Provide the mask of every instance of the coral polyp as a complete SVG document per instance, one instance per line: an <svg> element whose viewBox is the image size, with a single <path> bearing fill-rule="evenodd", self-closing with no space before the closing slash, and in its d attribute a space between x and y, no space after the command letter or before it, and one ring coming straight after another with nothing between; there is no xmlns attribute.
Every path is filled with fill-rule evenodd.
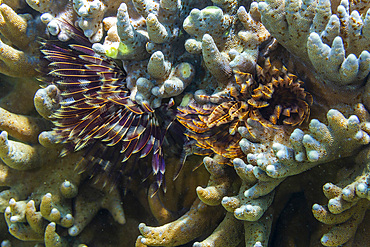
<svg viewBox="0 0 370 247"><path fill-rule="evenodd" d="M54 131L55 138L57 143L67 144L61 155L65 155L71 151L85 150L84 158L80 163L81 171L89 170L98 180L102 179L103 184L115 184L120 177L124 176L127 172L125 168L130 157L144 158L152 152L152 165L153 173L157 178L158 187L162 184L165 168L162 144L165 131L159 128L159 122L154 110L146 102L139 104L130 98L131 93L125 84L126 73L112 60L97 54L91 48L91 44L83 35L81 31L67 23L60 21L61 25L70 30L71 40L68 45L60 41L44 40L41 50L49 64L50 71L42 80L56 85L59 91L59 100L60 108L53 113L50 117L55 126Z"/></svg>

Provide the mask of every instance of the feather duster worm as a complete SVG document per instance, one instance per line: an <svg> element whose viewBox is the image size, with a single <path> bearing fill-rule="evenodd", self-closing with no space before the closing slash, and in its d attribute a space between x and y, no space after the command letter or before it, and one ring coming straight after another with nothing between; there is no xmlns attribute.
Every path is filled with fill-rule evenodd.
<svg viewBox="0 0 370 247"><path fill-rule="evenodd" d="M82 32L67 23L61 23L68 29L71 39L69 46L64 42L48 40L43 42L41 51L48 62L49 72L42 80L56 85L60 91L60 109L55 112L52 117L58 142L67 144L63 154L73 151L86 150L80 163L81 172L87 170L99 181L105 184L114 185L121 176L129 176L135 166L137 159L146 157L152 152L152 171L156 179L158 187L162 185L165 165L162 145L166 131L160 128L161 120L157 116L155 110L145 103L141 105L130 99L130 92L125 83L126 73L113 61L97 54L91 49L91 43L83 36ZM132 164L128 162L134 156Z"/></svg>
<svg viewBox="0 0 370 247"><path fill-rule="evenodd" d="M303 87L304 82L298 79L296 75L289 73L285 67L277 63L276 66L271 64L268 58L265 61L264 67L257 66L256 80L259 84L253 91L249 100L248 98L248 104L252 106L251 117L254 120L260 121L263 125L269 126L276 125L289 125L294 126L301 125L305 119L308 119L310 112L310 107L313 102L312 95L305 91Z"/></svg>
<svg viewBox="0 0 370 247"><path fill-rule="evenodd" d="M207 103L200 104L194 100L187 106L178 108L177 120L187 129L186 135L192 140L194 140L196 149L195 154L206 155L210 155L214 153L221 155L227 160L245 156L240 148L239 143L242 138L237 129L242 126L248 128L247 119L250 118L259 122L266 127L273 127L279 125L287 125L294 126L302 124L304 120L308 118L310 113L310 106L312 103L312 96L303 89L303 83L294 75L288 72L284 66L273 66L267 57L262 68L257 64L256 71L256 75L234 71L235 75L235 82L231 83L223 92L209 96L205 95L198 95L196 96Z"/></svg>

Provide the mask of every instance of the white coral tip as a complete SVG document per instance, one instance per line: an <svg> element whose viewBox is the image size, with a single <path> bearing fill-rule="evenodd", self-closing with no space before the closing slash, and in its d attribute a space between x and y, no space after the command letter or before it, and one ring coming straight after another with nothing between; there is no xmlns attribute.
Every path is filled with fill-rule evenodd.
<svg viewBox="0 0 370 247"><path fill-rule="evenodd" d="M70 236L76 236L78 235L80 231L79 227L75 226L72 226L72 227L68 229L68 232Z"/></svg>
<svg viewBox="0 0 370 247"><path fill-rule="evenodd" d="M316 151L309 151L307 154L308 159L312 162L316 161L318 160L320 156L318 152Z"/></svg>
<svg viewBox="0 0 370 247"><path fill-rule="evenodd" d="M318 45L322 43L322 42L319 35L315 32L312 32L309 37L309 40L314 44Z"/></svg>

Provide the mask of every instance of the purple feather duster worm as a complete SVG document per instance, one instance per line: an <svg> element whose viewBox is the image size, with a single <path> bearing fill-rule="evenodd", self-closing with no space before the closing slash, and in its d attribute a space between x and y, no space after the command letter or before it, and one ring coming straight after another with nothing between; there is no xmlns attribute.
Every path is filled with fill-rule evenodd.
<svg viewBox="0 0 370 247"><path fill-rule="evenodd" d="M130 99L130 91L125 84L126 72L117 65L115 61L95 53L91 48L91 43L83 36L82 32L66 22L62 23L70 33L71 39L68 46L65 41L51 40L42 41L42 52L48 63L48 72L42 80L56 85L60 91L61 99L61 108L54 113L52 117L58 142L67 144L63 154L73 151L85 150L82 161L79 166L81 171L87 171L104 185L115 185L120 177L130 175L139 158L143 158L152 153L152 172L156 179L158 188L163 186L165 167L163 150L162 146L166 130L162 128L164 120L157 117L157 113L161 108L154 110L148 105L141 105Z"/></svg>

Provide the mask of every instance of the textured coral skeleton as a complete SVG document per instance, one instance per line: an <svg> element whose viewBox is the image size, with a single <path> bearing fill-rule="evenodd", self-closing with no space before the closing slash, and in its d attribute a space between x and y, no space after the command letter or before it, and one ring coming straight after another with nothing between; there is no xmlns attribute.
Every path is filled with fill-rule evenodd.
<svg viewBox="0 0 370 247"><path fill-rule="evenodd" d="M270 0L253 2L241 0L127 0L121 1L99 0L50 0L44 1L28 0L10 1L4 0L0 6L1 71L0 116L0 210L5 217L0 222L0 240L2 246L93 246L222 246L361 246L370 241L368 232L370 189L369 167L370 117L369 77L370 67L370 19L369 1L293 0ZM181 123L186 129L187 142L181 143L179 135L174 138L157 133L154 129L166 129L172 103L178 109L177 120L171 123L173 133L179 134ZM151 169L153 159L159 179L148 175L146 170L137 169L137 161ZM107 157L128 161L125 169L109 164ZM46 83L38 90L39 84L35 79L42 74ZM154 158L149 157L149 149L162 150L154 153ZM166 173L163 177L163 159L166 163ZM43 56L52 63L48 69ZM153 134L153 142L143 141ZM157 188L165 182L166 191ZM75 83L77 87L68 87L66 83ZM135 159L135 153L146 157ZM103 186L105 181L115 186Z"/></svg>

